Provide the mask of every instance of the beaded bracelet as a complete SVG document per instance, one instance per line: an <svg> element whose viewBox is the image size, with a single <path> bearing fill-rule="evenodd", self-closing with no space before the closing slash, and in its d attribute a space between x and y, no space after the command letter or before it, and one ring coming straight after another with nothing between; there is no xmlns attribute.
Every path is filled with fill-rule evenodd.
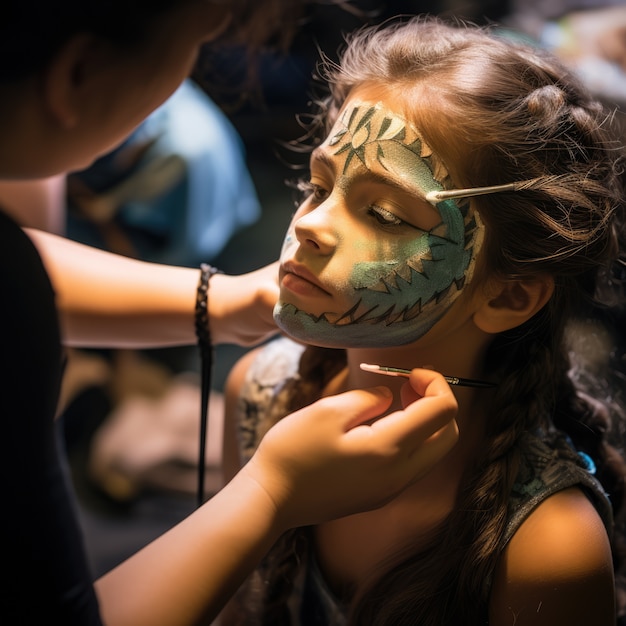
<svg viewBox="0 0 626 626"><path fill-rule="evenodd" d="M200 435L198 467L198 482L197 503L199 507L204 502L204 491L207 428L208 420L208 403L211 385L213 358L213 349L208 318L208 292L210 278L220 271L204 262L200 267L200 277L197 289L195 309L195 330L200 354L201 374L201 398Z"/></svg>

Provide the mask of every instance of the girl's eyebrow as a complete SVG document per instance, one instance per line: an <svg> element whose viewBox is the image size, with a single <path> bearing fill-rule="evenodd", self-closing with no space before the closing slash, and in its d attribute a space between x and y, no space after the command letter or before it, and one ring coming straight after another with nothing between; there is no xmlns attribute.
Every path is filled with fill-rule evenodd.
<svg viewBox="0 0 626 626"><path fill-rule="evenodd" d="M415 196L432 206L432 205L427 199L426 192L421 189L417 184L413 185L403 179L396 180L390 176L386 176L372 171L363 163L365 170L355 175L356 181L365 181L387 186L412 196ZM321 146L312 151L310 159L312 167L314 163L327 167L335 177L337 173L337 165L324 149Z"/></svg>

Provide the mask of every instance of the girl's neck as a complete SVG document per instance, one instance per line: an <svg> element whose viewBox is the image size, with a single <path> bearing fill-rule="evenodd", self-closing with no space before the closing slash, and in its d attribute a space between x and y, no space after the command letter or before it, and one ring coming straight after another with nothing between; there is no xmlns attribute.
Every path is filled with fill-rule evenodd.
<svg viewBox="0 0 626 626"><path fill-rule="evenodd" d="M354 389L359 389L382 385L389 387L395 396L389 412L403 408L400 393L401 387L408 381L403 377L391 377L365 371L360 368L360 363L364 363L410 369L417 367L425 367L438 371L444 375L476 379L485 379L483 368L484 354L491 341L491 336L479 331L471 321L467 320L465 324L461 324L454 332L441 334L433 341L420 340L412 344L390 348L352 348L347 350L347 368L331 381L325 390L324 395L330 395ZM484 417L489 410L490 399L493 395L493 390L462 387L452 387L459 404L457 422L461 431L461 440L468 439L467 443L471 448L482 438Z"/></svg>

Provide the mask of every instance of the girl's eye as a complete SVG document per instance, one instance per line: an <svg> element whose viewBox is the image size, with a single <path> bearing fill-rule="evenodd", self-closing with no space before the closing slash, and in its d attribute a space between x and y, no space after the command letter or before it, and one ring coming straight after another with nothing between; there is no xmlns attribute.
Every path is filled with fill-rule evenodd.
<svg viewBox="0 0 626 626"><path fill-rule="evenodd" d="M303 193L305 198L311 197L315 202L320 203L324 201L328 198L329 192L321 186L316 184L309 181L300 181L298 184L298 189Z"/></svg>
<svg viewBox="0 0 626 626"><path fill-rule="evenodd" d="M400 225L404 223L403 221L394 214L386 209L377 205L371 205L369 208L369 213L382 225L390 226L391 225Z"/></svg>

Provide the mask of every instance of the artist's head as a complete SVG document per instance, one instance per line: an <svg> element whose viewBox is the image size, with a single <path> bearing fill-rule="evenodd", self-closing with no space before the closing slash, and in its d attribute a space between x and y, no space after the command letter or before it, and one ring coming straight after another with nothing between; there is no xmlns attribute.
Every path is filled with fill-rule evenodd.
<svg viewBox="0 0 626 626"><path fill-rule="evenodd" d="M594 271L605 262L615 247L611 216L615 205L616 177L601 127L601 112L559 65L532 49L492 37L484 32L417 18L408 23L369 28L352 36L338 68L327 68L332 95L324 104L325 140L311 153L311 192L295 214L284 245L280 301L274 312L278 325L294 337L313 344L333 347L405 345L420 338L454 307L461 307L479 292L484 301L472 318L479 328L494 335L522 325L548 307L563 316L585 296L592 296ZM425 196L429 191L485 187L533 179L531 189L428 203Z"/></svg>
<svg viewBox="0 0 626 626"><path fill-rule="evenodd" d="M8 143L16 148L12 154L0 155L0 178L43 176L86 167L95 158L119 144L140 122L169 96L191 72L201 46L225 35L254 46L277 36L289 38L306 0L271 0L261 3L244 0L68 0L56 2L10 0L3 6L0 30L0 129L4 138L13 133Z"/></svg>
<svg viewBox="0 0 626 626"><path fill-rule="evenodd" d="M43 69L69 40L77 34L86 33L96 35L115 44L128 47L130 51L150 39L152 30L159 18L172 15L178 10L197 8L198 27L209 33L222 24L224 14L228 16L227 35L253 47L280 40L287 41L293 36L295 27L309 0L265 0L261 3L251 0L90 0L61 0L53 3L42 0L6 0L3 4L3 14L0 26L0 83L18 80ZM171 22L171 31L174 36L178 25Z"/></svg>

